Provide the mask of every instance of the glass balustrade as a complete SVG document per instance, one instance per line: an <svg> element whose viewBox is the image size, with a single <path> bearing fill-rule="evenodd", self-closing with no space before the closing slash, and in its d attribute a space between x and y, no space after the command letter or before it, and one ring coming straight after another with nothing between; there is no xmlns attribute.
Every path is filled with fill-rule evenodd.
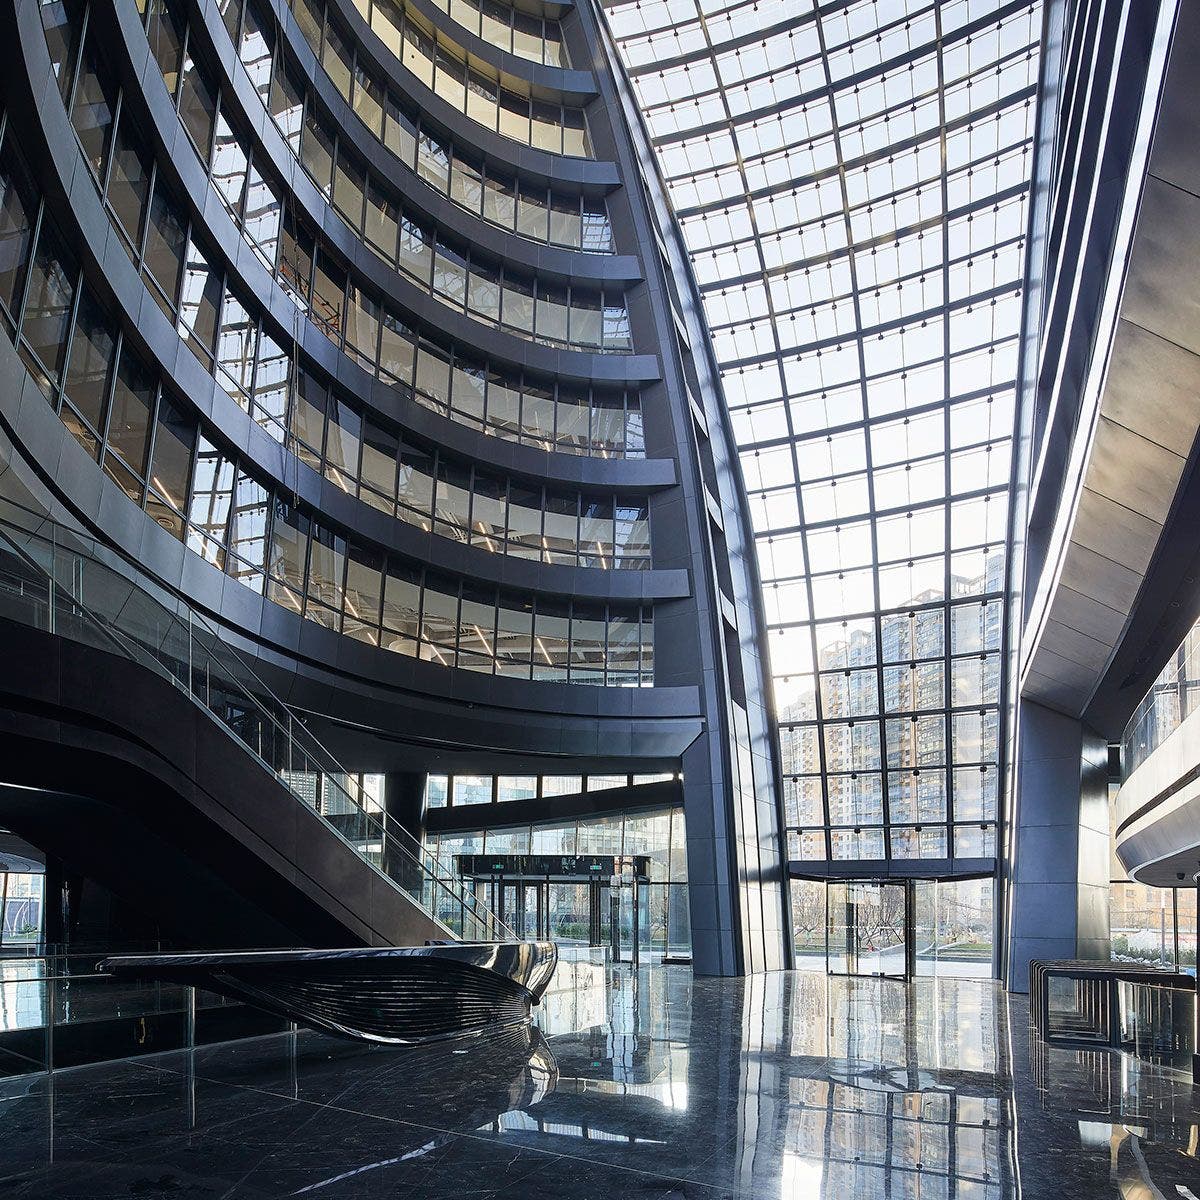
<svg viewBox="0 0 1200 1200"><path fill-rule="evenodd" d="M1150 755L1198 706L1200 699L1200 623L1189 633L1139 704L1125 729L1122 741L1122 764L1124 777L1128 778Z"/></svg>
<svg viewBox="0 0 1200 1200"><path fill-rule="evenodd" d="M379 806L361 793L353 778L225 642L216 625L88 537L6 500L0 502L0 616L117 654L162 675L203 707L365 861L443 923L448 933L467 941L507 940L515 936L459 880Z"/></svg>

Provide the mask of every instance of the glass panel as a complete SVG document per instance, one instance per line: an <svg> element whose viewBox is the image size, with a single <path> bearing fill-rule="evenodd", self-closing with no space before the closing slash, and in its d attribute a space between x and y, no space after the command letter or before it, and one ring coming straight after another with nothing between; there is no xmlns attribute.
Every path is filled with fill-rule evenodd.
<svg viewBox="0 0 1200 1200"><path fill-rule="evenodd" d="M29 284L21 335L56 382L63 365L75 282L75 269L66 256L60 238L48 220L44 220L39 237Z"/></svg>
<svg viewBox="0 0 1200 1200"><path fill-rule="evenodd" d="M151 203L150 218L144 253L144 264L169 301L173 303L186 249L186 233L184 223L163 192L161 186L157 186Z"/></svg>
<svg viewBox="0 0 1200 1200"><path fill-rule="evenodd" d="M962 976L990 978L992 973L993 911L993 879L920 881L915 884L915 955L917 975Z"/></svg>
<svg viewBox="0 0 1200 1200"><path fill-rule="evenodd" d="M830 973L875 976L904 977L906 970L905 959L906 929L905 884L853 883L830 883L828 899L828 959Z"/></svg>
<svg viewBox="0 0 1200 1200"><path fill-rule="evenodd" d="M142 220L149 194L151 161L133 130L131 121L123 117L118 133L108 182L107 197L114 213L132 245L138 245Z"/></svg>
<svg viewBox="0 0 1200 1200"><path fill-rule="evenodd" d="M491 803L493 798L493 780L491 776L469 775L456 775L453 778L452 804L456 807L484 803Z"/></svg>
<svg viewBox="0 0 1200 1200"><path fill-rule="evenodd" d="M0 298L11 313L21 298L32 238L32 224L36 211L35 191L23 161L19 159L9 140L5 141L0 158Z"/></svg>
<svg viewBox="0 0 1200 1200"><path fill-rule="evenodd" d="M90 291L85 289L80 299L66 380L66 394L76 411L85 418L95 433L104 428L104 412L116 346L116 335Z"/></svg>
<svg viewBox="0 0 1200 1200"><path fill-rule="evenodd" d="M126 464L140 476L144 474L149 440L150 419L154 394L154 378L150 371L127 349L122 355L117 373L107 434L108 447L118 452Z"/></svg>
<svg viewBox="0 0 1200 1200"><path fill-rule="evenodd" d="M497 799L501 802L536 798L538 781L536 776L506 776L502 775L497 778Z"/></svg>
<svg viewBox="0 0 1200 1200"><path fill-rule="evenodd" d="M234 478L233 465L201 437L197 453L188 514L190 525L188 536L188 547L219 567L223 567Z"/></svg>
<svg viewBox="0 0 1200 1200"><path fill-rule="evenodd" d="M195 424L189 421L164 394L159 401L150 481L157 495L177 513L185 512L192 451L196 435ZM168 525L174 532L177 528L173 519L168 517ZM163 520L155 513L161 524Z"/></svg>
<svg viewBox="0 0 1200 1200"><path fill-rule="evenodd" d="M183 64L179 104L179 115L184 127L190 135L200 155L202 161L207 164L212 140L217 104L215 87L196 61L189 56Z"/></svg>
<svg viewBox="0 0 1200 1200"><path fill-rule="evenodd" d="M106 155L115 112L117 88L94 40L89 36L85 46L71 114L72 121L87 163L98 179L103 177Z"/></svg>

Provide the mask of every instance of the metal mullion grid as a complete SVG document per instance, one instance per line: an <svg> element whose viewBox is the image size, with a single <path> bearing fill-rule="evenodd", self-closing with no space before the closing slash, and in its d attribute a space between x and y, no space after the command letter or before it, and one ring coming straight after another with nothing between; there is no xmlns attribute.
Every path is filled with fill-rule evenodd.
<svg viewBox="0 0 1200 1200"><path fill-rule="evenodd" d="M917 614L938 611L949 607L946 601L941 600L886 609L882 615L893 616L911 613ZM826 625L839 621L851 622L868 620L881 615L879 608L838 614L812 622ZM983 592L967 601L972 604L1002 599L1002 593L997 591ZM790 624L775 624L773 628L792 629L805 622L798 621ZM920 658L920 662L937 661L940 655L933 658ZM826 671L839 671L845 668L830 667ZM783 582L792 582L800 577L792 576ZM975 550L981 547L968 547ZM971 657L969 654L959 657Z"/></svg>
<svg viewBox="0 0 1200 1200"><path fill-rule="evenodd" d="M875 510L850 518L833 517L818 522L771 529L770 535L806 534L811 531L835 530L844 525L855 524L884 517L898 516L907 512L922 513L943 504L949 511L952 497L948 495L942 498L883 509ZM995 485L960 493L954 499L968 501L1001 494L1004 489ZM891 557L874 561L892 565L907 559ZM845 479L847 476L831 476L808 482L829 482ZM938 455L926 455L920 459L907 461L921 463L935 460ZM963 549L986 549L992 544L984 542ZM946 469L949 473L950 454L945 454ZM765 491L755 491L750 494L756 496L767 495ZM945 553L949 565L949 542L947 541ZM944 603L949 604L951 592L947 591ZM947 585L951 573L947 564ZM829 573L824 571L817 574L824 576Z"/></svg>
<svg viewBox="0 0 1200 1200"><path fill-rule="evenodd" d="M1034 98L1037 91L1036 85L1026 85L1016 91L956 118L946 126L946 133L954 132L1012 108L1021 101ZM774 186L745 191L744 196L718 198L708 203L677 209L680 219L686 219L703 212L729 206L744 199L755 201L779 192L781 187ZM933 140L929 132L904 138L888 145L890 154L902 154ZM867 154L848 160L845 165L848 171L875 164L878 160L878 154ZM834 177L837 167L829 167L805 178L814 182ZM681 179L683 175L669 176L669 181ZM690 133L681 134L679 140L686 140ZM659 143L669 143L667 139L659 139ZM777 155L779 151L771 151L771 155ZM1027 45L1026 52L1033 47ZM1028 136L1025 141L1033 140ZM765 159L770 155L761 155Z"/></svg>
<svg viewBox="0 0 1200 1200"><path fill-rule="evenodd" d="M984 301L1001 298L1011 293L1014 287L1011 283L1005 286L991 288L950 305L943 305L908 314L882 323L864 326L860 323L852 336L857 338L902 330L924 320L946 316L952 311L972 307ZM789 348L785 354L798 356L827 349L833 349L850 341L851 336L835 336ZM755 365L769 361L773 353L768 352L722 363L722 371L734 366ZM857 302L859 292L857 284L852 295L856 312L860 309ZM849 258L852 278L856 278L852 253ZM989 198L980 208L991 207L993 199ZM947 282L949 264L944 264ZM867 410L864 395L864 416Z"/></svg>
<svg viewBox="0 0 1200 1200"><path fill-rule="evenodd" d="M721 53L734 52L741 48L793 30L817 19L817 12L805 14L798 20L792 17L761 29L755 30L722 44ZM715 52L708 35L705 17L697 7L698 24L705 36L706 48L667 58L655 59L629 71L632 78L655 71L685 66ZM635 35L640 38L652 37L677 29L675 22ZM711 15L722 15L729 10L715 10ZM615 7L604 0L600 0L603 7ZM725 90L721 82L718 73L718 90ZM754 76L755 80L765 76Z"/></svg>
<svg viewBox="0 0 1200 1200"><path fill-rule="evenodd" d="M917 223L896 227L821 255L815 255L804 260L807 266L834 260L848 253L862 253L875 247L888 246L897 240L932 228L944 221L956 219L1023 195L1027 189L1024 184L1015 184L953 209L949 207L947 192L948 172L944 167L937 180L928 179L870 198L853 210L857 213L865 206L874 207L941 183L944 199L942 212ZM994 152L970 160L956 171L961 174L1032 143L1029 137L1020 142L1008 144ZM830 218L815 215L807 221L777 229L773 236L801 235L818 222ZM694 251L715 253L741 245L742 239L736 237L730 241L711 243ZM712 205L693 208L688 217L692 220L723 208L733 208L726 200ZM742 276L701 285L701 291L705 292L740 281ZM759 195L757 202L770 203L774 198L786 194L782 188ZM942 162L945 163L945 125L938 130ZM925 138L913 147L932 142L933 138ZM756 201L750 201L746 212L752 212Z"/></svg>
<svg viewBox="0 0 1200 1200"><path fill-rule="evenodd" d="M879 560L872 455L865 419L868 411L863 325L855 260L850 253L848 263L853 289L853 304L856 326L855 339L859 371L859 391L862 407L859 425L862 431L864 458L869 509L872 579L874 610L872 614L875 648L875 663L877 694L875 721L879 740L878 768L880 781L884 850L882 862L891 860L889 781L887 762L886 726L882 713L883 686L881 625L880 621ZM827 87L827 102L830 110L832 136L838 163L838 173L848 245L852 242L849 197L846 182L846 170L834 93L835 89L829 70L828 53L823 22L819 19L816 26ZM823 726L824 720L819 687L816 698L819 723ZM828 780L823 776L828 815Z"/></svg>
<svg viewBox="0 0 1200 1200"><path fill-rule="evenodd" d="M808 570L807 544L802 550L805 569L805 590L808 607L810 649L812 653L812 678L814 689L814 705L818 718L818 754L821 771L822 805L826 860L830 857L831 848L829 838L830 816L823 731L820 724L820 699L817 669L811 574ZM764 291L775 349L774 356L782 394L786 393L786 380L774 317L774 310L769 288L765 287L766 265L762 255L761 239L754 214L750 209L748 216L764 283ZM727 120L726 126L733 144L737 169L744 187L746 181L745 166L734 124L725 95L725 90L720 88L721 99ZM796 440L790 413L785 410L791 442L791 460L798 513L803 521L803 499L795 450ZM697 5L697 16L714 71L719 79L715 55L705 16ZM719 365L720 372L723 376L726 370Z"/></svg>
<svg viewBox="0 0 1200 1200"><path fill-rule="evenodd" d="M939 34L936 40L834 81L829 70L829 53L820 14L815 25L822 50L821 57L831 104L834 90L842 90L866 83L873 83L931 53L935 54L940 66L943 45L938 21ZM1002 8L961 26L956 30L951 44L955 44L1028 7L1028 0L1011 0ZM735 122L740 123L789 112L821 98L823 90L817 89L788 98L786 103L752 109L738 115ZM709 38L705 18L700 16L717 80L715 91L720 93L727 114L729 109L725 101L728 85L723 84L716 63L716 53ZM721 132L720 122L709 122L688 131L688 137ZM883 116L882 112L853 122L864 125ZM656 150L662 147L664 140L656 137L651 144ZM904 105L918 102L922 97L914 97ZM704 92L688 98L707 96L712 92ZM649 73L645 67L633 75ZM848 167L849 163L842 159L839 151L839 161ZM838 140L836 127L833 131L834 140ZM657 62L652 69L659 70Z"/></svg>
<svg viewBox="0 0 1200 1200"><path fill-rule="evenodd" d="M994 815L990 823L994 831L997 855L1002 853L1002 843L1005 760L1005 728L1004 700L1008 670L1007 657L1007 626L1008 588L1006 582L1000 593L983 592L979 598L981 606L994 600L999 601L1001 608L1000 642L997 651L999 658L998 696L996 705L997 723L996 762L989 767L995 771L997 795ZM957 823L957 801L954 785L954 739L953 716L948 703L947 712L947 813L951 840L950 857L955 858L953 839ZM952 624L951 618L954 610L947 592L947 624L945 640L947 697L952 684L951 668ZM1004 559L1003 579L1007 581L1010 568L1009 539L1006 531L1001 546ZM1016 441L1015 430L1010 429L1007 434L1011 443L1011 454L1015 454ZM948 540L947 551L948 583L951 563L951 548ZM1023 277L1013 281L1018 292L1023 291ZM994 440L995 431L989 418L989 442ZM1028 183L1021 191L1028 198L1029 188ZM1009 491L1014 483L1010 466ZM981 699L980 711L988 707ZM948 274L949 266L947 253L945 268ZM947 372L951 362L947 356ZM948 238L949 225L947 221L946 234ZM1009 100L1015 104L1016 95Z"/></svg>
<svg viewBox="0 0 1200 1200"><path fill-rule="evenodd" d="M951 690L951 654L953 609L951 605L952 583L952 541L954 504L951 480L951 343L950 256L947 149L944 61L939 51L936 61L938 76L942 214L942 279L945 316L943 320L943 393L945 397L944 424L944 477L945 487L943 609L943 666L942 699L944 714L943 819L947 842L946 857L954 860L954 796L953 791L954 735L953 718L950 712ZM935 0L935 22L940 45L942 35L942 0Z"/></svg>
<svg viewBox="0 0 1200 1200"><path fill-rule="evenodd" d="M985 119L989 113L1000 113L1010 108L1024 96L1028 98L1032 89L1020 89L1012 95L976 110L968 112L954 122L954 129ZM998 13L991 13L956 31L952 40L957 43L975 29L991 27L996 21L1019 11L1022 5L1010 5ZM965 307L979 302L978 297L964 297L961 302L951 305L949 301L949 289L948 282L951 264L947 260L947 254L943 252L942 273L946 285L943 303L935 312L943 319L951 308ZM880 421L901 420L914 415L905 409L877 418L866 417L864 403L864 415L860 421L843 428L863 431L864 435ZM948 131L945 120L945 85L942 63L939 57L939 99L942 117L938 134L943 147L943 163L945 159L944 149ZM722 364L722 371L727 376L739 365L747 365L751 363L760 363L765 366L768 360L774 358L777 362L777 369L781 370L783 363L778 361L780 356L777 351L774 355L765 353L759 356ZM682 142L686 150L694 157L694 153L700 146L699 136L707 125L672 138L670 142ZM715 211L730 207L733 202L730 197L719 197L714 200L695 205L685 212L700 214L710 210ZM941 47L943 35L939 22L938 36L931 45L926 45L903 56L905 61L911 61L918 56L926 56L932 51L938 53ZM943 199L943 212L941 216L944 245L948 238L949 223L950 217L945 200L948 189L948 181L944 172L941 181ZM825 748L823 734L824 719L819 694L816 698L817 714L816 724L819 746L819 752L823 763ZM942 652L944 677L943 688L949 687L949 671L948 666L950 630L945 630ZM877 609L868 615L876 622L877 656L877 677L882 668L882 656L879 640L881 636L880 615ZM999 193L994 193L976 203L963 206L963 213L979 210L995 204ZM943 373L946 378L950 369L948 351L949 325L945 324L943 330ZM944 489L945 496L944 503L947 523L949 523L952 510L952 496L947 473ZM843 154L837 169L842 183L844 201L846 196L845 173L850 166ZM950 572L951 552L951 538L947 532L944 559L947 578ZM865 332L862 327L860 311L857 335L861 363L865 356L863 339ZM949 586L944 597L934 606L944 614L944 622L949 612ZM943 452L945 473L950 471L950 437L946 436ZM949 400L949 388L946 387L946 396L941 402L945 422L949 422L951 407ZM878 587L878 535L873 525L872 530L872 541L876 551L876 561L875 586ZM815 619L810 612L810 636L813 640L814 673L817 666L815 648ZM873 519L879 515L874 509L874 486L868 474L868 495L872 502L872 512L868 515ZM885 68L877 63L867 70L867 77L874 80ZM896 325L908 326L921 319L920 314L909 314ZM785 401L783 408L788 429L794 431L791 412ZM881 746L884 750L880 767L881 772L886 771L886 737L881 737ZM701 179L702 173L692 168L685 176L682 172L679 178ZM926 133L919 137L905 140L915 145L928 142L930 136ZM877 160L878 154L862 154L857 161L868 163ZM865 372L860 372L860 394L866 395L866 383ZM812 585L811 576L806 573L805 578L811 606ZM710 287L730 287L730 280L723 280ZM712 58L712 40L706 27L705 35ZM739 122L753 120L754 113L739 116ZM745 162L737 163L744 180L746 168ZM884 242L895 238L896 234L894 230L888 237L881 237L879 241ZM844 86L851 83L855 76L849 76L840 82ZM942 713L949 714L944 691ZM1022 51L1006 56L1009 60L1016 61ZM644 64L639 70L644 74L654 68ZM773 306L768 289L767 296L768 314ZM776 192L778 188L763 189L764 195ZM844 219L848 219L848 206L843 203ZM1014 194L1025 192L1024 186L1013 189ZM828 813L828 792L824 795L827 817ZM768 445L780 443L774 441L755 447L761 449ZM736 129L728 130L734 138L736 147ZM799 477L797 472L795 487L799 493ZM867 472L874 468L868 458ZM948 811L946 822L947 826L952 822ZM932 405L921 411L931 411L936 406ZM803 562L807 563L806 545L802 551L806 555ZM820 431L814 429L813 436L819 436ZM882 114L873 114L872 120L877 118ZM895 152L898 146L891 146L891 151ZM798 349L788 352L792 354L799 353ZM753 37L762 37L761 33L756 33ZM1014 147L1003 147L1007 152ZM827 68L827 81L831 82ZM871 445L867 439L865 448ZM880 685L880 697L884 693ZM772 535L779 531L769 530ZM699 56L687 55L689 59ZM824 29L817 26L823 35ZM854 250L852 245L849 250L852 254ZM996 294L1002 294L998 288ZM792 436L793 445L796 439ZM747 281L753 277L747 276ZM702 176L707 178L709 173Z"/></svg>
<svg viewBox="0 0 1200 1200"><path fill-rule="evenodd" d="M949 505L954 500L966 501L995 496L1005 491L1000 485L992 484L985 487L978 487L952 496L948 489L945 497L904 504L887 509L879 509L852 517L828 517L824 520L770 529L770 534L802 533L809 529L833 529L839 526L868 520L872 517L894 517L906 512L923 512L940 504ZM858 472L839 475L825 475L809 480L810 484L834 484L841 480L849 479ZM958 452L983 449L992 443L988 442L975 442L958 448ZM757 488L748 494L752 497L773 494L782 488ZM938 455L932 454L906 461L917 464L935 461ZM948 474L954 457L948 450L944 455ZM979 542L978 547L988 547L991 542ZM899 562L899 559L889 558L888 563ZM963 546L964 550L973 550L974 546ZM896 462L889 465L899 467L902 463ZM949 552L949 541L945 549Z"/></svg>
<svg viewBox="0 0 1200 1200"><path fill-rule="evenodd" d="M868 428L898 420L905 416L922 416L934 412L946 402L953 409L975 400L981 399L997 390L1008 390L1012 385L1005 385L1003 389L987 388L964 393L944 401L937 400L887 413L867 417L865 423ZM768 449L782 446L785 442L780 438L773 438L766 441L741 445L740 449ZM851 431L857 427L857 423L825 426L823 432L834 435ZM750 412L773 401L733 408L734 412ZM982 442L972 442L956 448L960 450L979 447L995 439L990 438ZM814 391L789 398L797 401L814 395ZM811 440L819 435L817 430L810 434L803 436L802 440ZM824 479L842 478L842 474L820 477Z"/></svg>

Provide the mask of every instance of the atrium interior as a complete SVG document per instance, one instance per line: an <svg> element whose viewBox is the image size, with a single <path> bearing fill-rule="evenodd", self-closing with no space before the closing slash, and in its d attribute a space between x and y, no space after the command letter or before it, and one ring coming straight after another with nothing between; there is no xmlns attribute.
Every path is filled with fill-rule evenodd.
<svg viewBox="0 0 1200 1200"><path fill-rule="evenodd" d="M1200 764L1200 0L18 0L0 10L0 1123L0 1187L26 1198L348 1196L879 1198L1200 1197L1200 1061L1197 1020Z"/></svg>

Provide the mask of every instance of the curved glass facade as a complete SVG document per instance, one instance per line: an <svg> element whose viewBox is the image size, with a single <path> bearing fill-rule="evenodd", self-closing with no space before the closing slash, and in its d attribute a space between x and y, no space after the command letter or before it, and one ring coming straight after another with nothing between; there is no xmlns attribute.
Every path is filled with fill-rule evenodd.
<svg viewBox="0 0 1200 1200"><path fill-rule="evenodd" d="M363 285L325 236L300 218L268 165L256 161L250 142L231 126L211 76L186 52L188 28L159 7L148 16L147 36L182 123L210 176L210 183L258 256L311 312L319 329L373 367L385 350L377 344L381 323L398 320L374 289ZM540 342L594 351L630 351L629 322L619 287L607 299L596 286L556 285L496 263L408 216L395 200L375 193L369 213L365 207L369 193L367 176L343 161L335 174L332 141L306 136L306 167L344 218L381 258L442 304L468 316ZM96 179L108 179L109 199L132 245L137 246L153 163L144 135L126 115L117 118L121 92L94 39L84 32L86 9L80 9L57 37L85 38L77 72L69 61L59 65L59 86ZM114 172L106 170L111 155Z"/></svg>
<svg viewBox="0 0 1200 1200"><path fill-rule="evenodd" d="M651 609L537 598L446 576L347 535L280 489L264 485L242 461L211 443L184 399L174 396L81 279L55 224L39 203L29 172L6 136L0 143L0 237L7 269L0 275L0 313L31 373L67 428L128 497L192 550L246 587L316 624L386 650L457 668L515 678L614 686L653 685ZM414 462L397 461L406 498L427 502L432 531L480 546L476 526L493 522L490 549L574 565L614 566L616 541L649 536L642 507L545 495L545 511L506 506L503 491L485 476L452 475L437 465L424 496Z"/></svg>
<svg viewBox="0 0 1200 1200"><path fill-rule="evenodd" d="M422 406L495 436L561 452L608 457L642 456L641 414L636 396L541 383L420 337L392 308L375 304L325 255L255 168L218 115L205 129L216 128L211 180L247 243L314 317L317 327L373 374L404 389ZM119 91L87 41L77 71L70 51L83 35L83 8L68 8L65 21L46 26L62 89L70 101L71 120L114 224L156 303L176 324L187 345L245 411L276 440L295 448L291 434L305 443L297 452L305 459L321 452L322 439L300 397L328 387L321 375L297 366L291 339L270 333L256 304L232 283L220 257L203 249L204 233L194 231L128 113L117 118ZM341 390L336 401L351 422L360 419L361 404ZM241 165L231 171L230 154Z"/></svg>
<svg viewBox="0 0 1200 1200"><path fill-rule="evenodd" d="M494 0L434 0L438 8L447 13L454 21L493 46L536 63L565 68L570 66L558 21ZM359 0L358 6L373 27L381 20L388 20L394 26L400 25L391 0Z"/></svg>
<svg viewBox="0 0 1200 1200"><path fill-rule="evenodd" d="M612 3L605 8L644 112L699 281L750 496L766 603L791 860L980 859L996 855L1002 634L1014 398L1040 22L1038 4L914 3L897 8L859 2L833 8L752 4Z"/></svg>
<svg viewBox="0 0 1200 1200"><path fill-rule="evenodd" d="M500 227L537 241L593 252L612 252L612 232L604 200L516 178L484 162L483 156L457 144L422 121L414 108L390 97L386 104L366 103L364 90L355 93L354 111L368 131L405 166L464 209ZM369 173L320 115L297 68L290 61L270 22L255 4L231 0L223 13L241 62L266 107L294 153L328 196L334 180ZM368 220L365 231L370 238L375 209L383 211L397 202L386 187L372 182L364 187L368 196ZM356 228L365 228L359 217Z"/></svg>
<svg viewBox="0 0 1200 1200"><path fill-rule="evenodd" d="M437 95L472 120L505 137L553 153L590 157L591 150L583 108L542 100L508 88L476 66L467 66L463 51L439 35L412 12L391 3L374 7L371 27L404 67ZM316 0L289 0L298 24L339 91L356 107L380 107L393 101L385 82L375 71L358 64L351 38Z"/></svg>
<svg viewBox="0 0 1200 1200"><path fill-rule="evenodd" d="M403 438L400 432L330 389L318 374L294 367L227 293L221 310L241 312L239 323L217 326L217 379L248 414L278 408L276 436L300 459L349 494L403 522L485 550L546 563L641 570L649 566L649 512L645 498L583 493L517 482ZM155 395L158 378L96 298L96 290L72 263L51 217L45 216L38 234L34 290L26 301L23 324L19 290L0 296L22 330L25 358L52 397L65 426L138 505L144 501L163 527L182 537L181 515L187 511L186 461L162 456L167 447L196 441L196 420L184 417L188 404L167 402L171 415L161 418L164 439L154 468L147 473L153 399L134 404L134 397ZM12 264L16 272L28 256L40 206L23 160L7 141L0 148L0 195L17 252ZM180 332L192 348L199 340L196 306L180 302ZM211 347L198 346L197 355L212 369ZM147 480L155 480L148 498L143 495ZM108 400L115 376L116 400Z"/></svg>

